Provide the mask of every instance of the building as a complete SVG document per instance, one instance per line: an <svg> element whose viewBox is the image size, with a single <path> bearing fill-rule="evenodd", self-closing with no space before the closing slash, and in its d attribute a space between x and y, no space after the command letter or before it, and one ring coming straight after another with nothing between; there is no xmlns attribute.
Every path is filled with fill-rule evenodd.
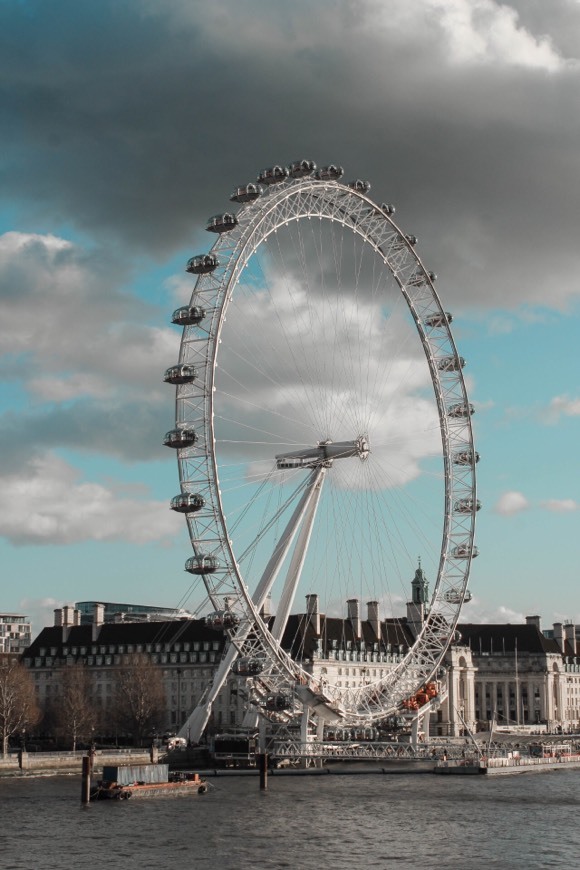
<svg viewBox="0 0 580 870"><path fill-rule="evenodd" d="M78 610L80 614L80 624L92 624L96 605L103 607L103 619L105 623L112 622L159 621L176 619L193 618L193 614L183 609L179 609L147 605L109 602L84 601L73 604L73 610Z"/></svg>
<svg viewBox="0 0 580 870"><path fill-rule="evenodd" d="M499 726L571 731L580 727L580 668L575 625L555 624L548 638L534 615L523 625L499 625L460 624L444 660L445 684L439 706L425 725L433 735L458 736L468 731L485 730L493 719ZM167 702L164 720L158 723L158 730L178 730L209 687L224 650L225 635L199 619L125 622L105 620L104 604L94 603L91 623L83 623L80 610L70 606L55 610L55 625L44 629L28 648L23 660L33 673L40 705L44 706L59 693L59 671L68 664L83 663L91 670L93 695L107 716L114 702L116 672L144 654L161 670ZM413 580L405 617L381 619L377 601L368 602L363 619L358 599L348 600L346 619L321 614L317 595L307 595L305 613L290 615L282 640L282 647L320 682L351 689L381 679L405 657L427 615L428 584L419 564ZM217 730L242 725L249 705L246 680L231 675L214 705L210 726ZM265 619L274 618L266 611Z"/></svg>
<svg viewBox="0 0 580 870"><path fill-rule="evenodd" d="M0 613L0 653L13 654L19 655L31 644L31 626L26 615L11 613Z"/></svg>

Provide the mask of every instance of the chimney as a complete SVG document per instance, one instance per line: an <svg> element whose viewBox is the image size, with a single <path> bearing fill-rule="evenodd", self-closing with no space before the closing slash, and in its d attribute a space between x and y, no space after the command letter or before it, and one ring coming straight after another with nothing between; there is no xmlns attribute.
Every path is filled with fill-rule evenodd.
<svg viewBox="0 0 580 870"><path fill-rule="evenodd" d="M63 615L62 608L54 609L54 627L61 627L63 623Z"/></svg>
<svg viewBox="0 0 580 870"><path fill-rule="evenodd" d="M354 635L357 640L361 638L361 626L359 602L359 599L350 599L347 601L348 615L348 619L351 623Z"/></svg>
<svg viewBox="0 0 580 870"><path fill-rule="evenodd" d="M70 631L73 626L74 616L74 607L71 605L64 605L62 609L62 619L61 623L62 629L62 643L67 643Z"/></svg>
<svg viewBox="0 0 580 870"><path fill-rule="evenodd" d="M563 627L562 623L554 623L553 626L554 638L562 652L564 651L564 636Z"/></svg>
<svg viewBox="0 0 580 870"><path fill-rule="evenodd" d="M541 617L538 615L534 615L525 617L527 625L535 625L540 632L541 630Z"/></svg>
<svg viewBox="0 0 580 870"><path fill-rule="evenodd" d="M379 606L378 601L367 602L367 619L377 639L380 639L381 635L380 627Z"/></svg>
<svg viewBox="0 0 580 870"><path fill-rule="evenodd" d="M261 608L260 613L263 619L267 622L271 618L272 614L272 610L271 605L272 601L270 592L265 598Z"/></svg>
<svg viewBox="0 0 580 870"><path fill-rule="evenodd" d="M98 637L102 625L104 621L104 613L105 609L103 604L99 603L95 603L93 609L92 634L92 642L95 643Z"/></svg>
<svg viewBox="0 0 580 870"><path fill-rule="evenodd" d="M315 634L319 636L321 632L320 629L320 623L319 600L317 594L310 594L306 596L307 608L307 615L311 626Z"/></svg>
<svg viewBox="0 0 580 870"><path fill-rule="evenodd" d="M75 608L73 612L73 625L76 626L80 626L81 622L81 617L80 610Z"/></svg>
<svg viewBox="0 0 580 870"><path fill-rule="evenodd" d="M566 645L569 645L572 651L572 655L576 656L576 639L575 635L576 629L574 623L569 622L564 625L564 634Z"/></svg>

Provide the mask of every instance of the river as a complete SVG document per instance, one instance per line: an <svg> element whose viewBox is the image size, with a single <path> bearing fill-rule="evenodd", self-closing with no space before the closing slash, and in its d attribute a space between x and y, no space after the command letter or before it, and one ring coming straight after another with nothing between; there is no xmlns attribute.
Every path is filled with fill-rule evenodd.
<svg viewBox="0 0 580 870"><path fill-rule="evenodd" d="M223 777L211 780L208 795L182 798L100 803L80 808L80 777L33 777L0 779L0 867L4 870L90 870L112 867L116 870L168 870L172 868L206 868L210 870L327 870L366 870L372 868L432 868L439 870L479 870L483 868L575 868L580 865L580 771L560 771L502 777L437 777L430 775L377 775L294 777L270 777L268 792L260 793L256 777Z"/></svg>

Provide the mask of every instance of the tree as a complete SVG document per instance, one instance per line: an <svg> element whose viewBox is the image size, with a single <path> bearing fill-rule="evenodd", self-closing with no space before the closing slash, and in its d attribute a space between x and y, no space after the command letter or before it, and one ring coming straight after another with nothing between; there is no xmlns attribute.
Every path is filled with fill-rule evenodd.
<svg viewBox="0 0 580 870"><path fill-rule="evenodd" d="M2 756L6 757L8 750L8 743L11 736L37 724L41 716L36 698L33 680L28 670L17 661L0 661L0 738L2 745Z"/></svg>
<svg viewBox="0 0 580 870"><path fill-rule="evenodd" d="M55 732L70 741L72 750L76 750L77 741L90 737L97 722L97 712L91 701L91 689L89 673L83 663L66 666L60 673L60 691L52 709Z"/></svg>
<svg viewBox="0 0 580 870"><path fill-rule="evenodd" d="M160 671L145 655L134 656L132 663L117 672L114 695L115 701L115 718L120 728L132 734L136 745L142 745L145 737L152 729L158 727L159 721L165 717L166 705L166 696Z"/></svg>

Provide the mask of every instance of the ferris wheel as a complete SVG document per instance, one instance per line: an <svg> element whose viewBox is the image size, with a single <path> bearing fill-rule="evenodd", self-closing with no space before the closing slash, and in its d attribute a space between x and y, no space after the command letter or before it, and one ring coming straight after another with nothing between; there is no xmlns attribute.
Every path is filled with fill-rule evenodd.
<svg viewBox="0 0 580 870"><path fill-rule="evenodd" d="M218 693L231 673L247 680L251 704L267 719L286 723L311 710L323 720L371 723L393 713L437 671L452 638L467 591L477 509L475 467L479 457L474 447L470 405L459 355L450 329L452 315L445 311L434 288L435 275L426 269L416 251L417 239L397 226L393 206L372 201L368 181L342 182L343 168L302 161L261 171L256 181L236 188L230 198L236 208L210 218L206 229L217 237L210 251L190 258L186 269L195 279L190 303L174 311L172 322L183 327L179 362L165 372L165 381L176 385L176 423L163 442L177 451L181 490L170 506L186 516L193 552L185 567L210 600L208 624L227 633L230 640L211 687L182 730L198 740ZM310 634L310 647L297 656L286 634L297 595L321 596L327 613L349 601L349 616L358 618L358 601L366 597L380 647L379 607L390 615L404 605L409 572L418 554L434 583L413 643L394 650L389 668L367 668L364 681L343 679L342 669L312 668L322 640ZM368 638L353 654L373 661L373 645Z"/></svg>

